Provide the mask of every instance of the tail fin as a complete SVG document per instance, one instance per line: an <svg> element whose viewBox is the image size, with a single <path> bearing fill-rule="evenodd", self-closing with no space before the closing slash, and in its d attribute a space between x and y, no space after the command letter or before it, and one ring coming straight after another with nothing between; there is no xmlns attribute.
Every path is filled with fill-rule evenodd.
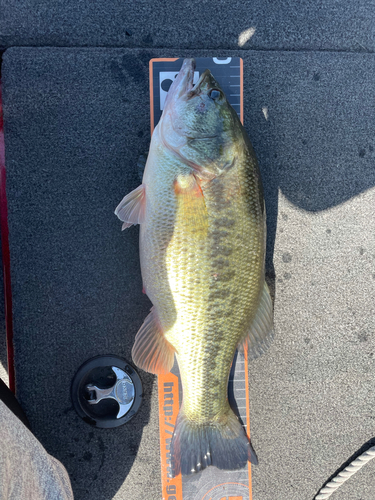
<svg viewBox="0 0 375 500"><path fill-rule="evenodd" d="M258 463L256 455L247 437L241 424L230 408L227 418L224 422L200 425L188 419L181 406L171 444L172 465L173 477L181 473L186 476L202 470L211 465L223 470L235 470L243 468L249 460L253 465Z"/></svg>

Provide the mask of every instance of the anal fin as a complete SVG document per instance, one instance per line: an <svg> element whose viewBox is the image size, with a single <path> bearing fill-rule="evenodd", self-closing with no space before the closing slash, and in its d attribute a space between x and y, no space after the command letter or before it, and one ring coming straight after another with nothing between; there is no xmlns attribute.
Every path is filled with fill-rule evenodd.
<svg viewBox="0 0 375 500"><path fill-rule="evenodd" d="M163 332L156 312L154 306L136 335L135 342L132 351L132 359L137 366L145 371L155 374L161 374L170 372L174 362L175 349L166 339Z"/></svg>
<svg viewBox="0 0 375 500"><path fill-rule="evenodd" d="M262 355L270 346L272 342L274 334L273 329L273 305L267 283L265 281L260 302L258 309L250 328L246 335L242 341L242 346L248 348L248 355L249 359L254 359Z"/></svg>

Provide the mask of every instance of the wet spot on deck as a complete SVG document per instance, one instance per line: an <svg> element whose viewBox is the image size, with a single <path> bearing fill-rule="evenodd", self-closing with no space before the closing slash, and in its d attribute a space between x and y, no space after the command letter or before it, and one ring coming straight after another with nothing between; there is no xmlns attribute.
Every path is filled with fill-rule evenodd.
<svg viewBox="0 0 375 500"><path fill-rule="evenodd" d="M288 263L290 263L292 261L292 257L290 253L284 253L282 256L282 258L283 262Z"/></svg>
<svg viewBox="0 0 375 500"><path fill-rule="evenodd" d="M360 342L364 342L368 341L369 337L368 333L364 332L362 332L362 333L358 335L358 338Z"/></svg>

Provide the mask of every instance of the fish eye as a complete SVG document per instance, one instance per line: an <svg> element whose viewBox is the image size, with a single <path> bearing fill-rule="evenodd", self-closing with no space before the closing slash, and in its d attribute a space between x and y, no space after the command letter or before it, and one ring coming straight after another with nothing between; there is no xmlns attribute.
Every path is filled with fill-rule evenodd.
<svg viewBox="0 0 375 500"><path fill-rule="evenodd" d="M214 100L218 99L221 95L221 94L220 90L216 89L211 89L208 95L209 95L210 98Z"/></svg>

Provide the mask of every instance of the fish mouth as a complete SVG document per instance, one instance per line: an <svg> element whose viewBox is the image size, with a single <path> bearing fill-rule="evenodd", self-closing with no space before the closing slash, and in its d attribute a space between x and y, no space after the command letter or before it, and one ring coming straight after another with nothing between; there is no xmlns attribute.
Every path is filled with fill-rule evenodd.
<svg viewBox="0 0 375 500"><path fill-rule="evenodd" d="M203 93L207 93L211 89L221 89L219 83L215 79L208 68L202 74L196 84L188 94L188 98L190 98Z"/></svg>
<svg viewBox="0 0 375 500"><path fill-rule="evenodd" d="M191 58L185 59L177 76L173 82L168 92L165 103L164 110L168 104L183 97L189 99L195 96L203 93L207 93L210 89L216 88L220 89L220 86L208 69L202 73L195 87L193 83L196 64L195 59Z"/></svg>
<svg viewBox="0 0 375 500"><path fill-rule="evenodd" d="M189 92L193 89L194 71L196 66L195 59L184 59L182 66L177 76L173 82L168 92L165 105L173 100L178 99Z"/></svg>
<svg viewBox="0 0 375 500"><path fill-rule="evenodd" d="M181 76L181 90L185 93L193 88L194 73L196 66L195 59L185 59L182 66L178 76L175 80Z"/></svg>
<svg viewBox="0 0 375 500"><path fill-rule="evenodd" d="M210 75L212 77L210 70L206 69L201 75L199 79L194 88L196 89L199 88L210 79Z"/></svg>

